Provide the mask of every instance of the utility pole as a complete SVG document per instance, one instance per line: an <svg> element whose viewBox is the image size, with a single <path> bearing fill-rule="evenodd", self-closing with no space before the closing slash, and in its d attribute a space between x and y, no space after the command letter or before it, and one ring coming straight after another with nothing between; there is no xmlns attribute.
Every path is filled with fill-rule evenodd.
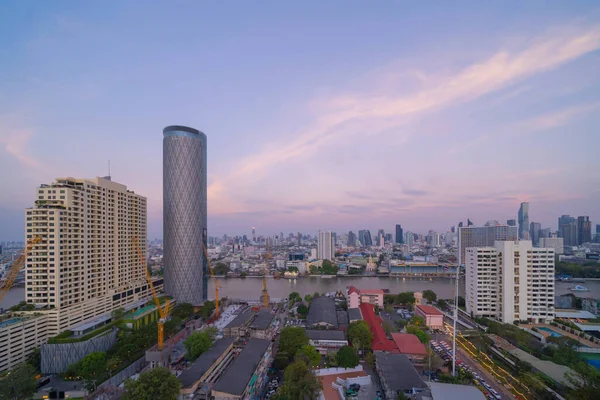
<svg viewBox="0 0 600 400"><path fill-rule="evenodd" d="M458 291L459 285L458 285L461 260L461 245L460 241L461 233L461 228L458 228L458 250L456 271L455 284L455 302L454 307L453 330L453 340L452 363L452 375L456 377L456 339L457 329L458 307Z"/></svg>

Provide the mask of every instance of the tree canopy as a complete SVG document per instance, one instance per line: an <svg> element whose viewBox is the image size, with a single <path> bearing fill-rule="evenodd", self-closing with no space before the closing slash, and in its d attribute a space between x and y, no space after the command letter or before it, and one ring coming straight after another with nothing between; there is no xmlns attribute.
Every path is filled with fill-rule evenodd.
<svg viewBox="0 0 600 400"><path fill-rule="evenodd" d="M413 304L415 303L415 299L414 294L413 292L401 292L403 293L399 293L396 297L396 303L402 305L406 305Z"/></svg>
<svg viewBox="0 0 600 400"><path fill-rule="evenodd" d="M315 367L319 365L321 360L321 354L311 345L304 345L296 352L296 357L306 358L311 366Z"/></svg>
<svg viewBox="0 0 600 400"><path fill-rule="evenodd" d="M194 308L192 304L190 303L178 303L175 307L172 312L172 315L176 316L182 319L186 319L190 317L193 313L194 312Z"/></svg>
<svg viewBox="0 0 600 400"><path fill-rule="evenodd" d="M180 382L167 368L161 367L157 367L150 371L141 374L137 380L129 379L125 381L125 392L122 398L124 400L149 400L153 399L170 400L176 400L180 390Z"/></svg>
<svg viewBox="0 0 600 400"><path fill-rule="evenodd" d="M284 372L284 383L279 390L276 399L288 399L293 400L297 399L310 400L314 400L318 399L321 388L322 388L320 382L304 361L299 360L287 366Z"/></svg>
<svg viewBox="0 0 600 400"><path fill-rule="evenodd" d="M290 358L294 356L298 351L301 348L309 343L309 340L304 329L299 327L286 327L281 330L279 337L279 343L278 352L283 352L288 354Z"/></svg>
<svg viewBox="0 0 600 400"><path fill-rule="evenodd" d="M423 298L426 299L428 303L433 303L437 300L437 296L436 293L431 290L427 290L423 291Z"/></svg>
<svg viewBox="0 0 600 400"><path fill-rule="evenodd" d="M18 364L6 377L0 379L0 399L27 399L34 395L37 388L37 383L35 378L36 372L34 367L27 363Z"/></svg>
<svg viewBox="0 0 600 400"><path fill-rule="evenodd" d="M208 319L213 313L216 307L214 302L209 300L205 301L199 312L200 314L203 319Z"/></svg>
<svg viewBox="0 0 600 400"><path fill-rule="evenodd" d="M184 343L187 353L189 360L195 360L212 346L212 340L208 332L193 332L189 337L185 339Z"/></svg>
<svg viewBox="0 0 600 400"><path fill-rule="evenodd" d="M289 294L288 298L290 302L301 301L302 299L301 295L297 292L293 292Z"/></svg>
<svg viewBox="0 0 600 400"><path fill-rule="evenodd" d="M359 357L355 349L349 346L343 346L338 350L337 355L337 362L339 367L348 368L352 368L356 367L359 363Z"/></svg>
<svg viewBox="0 0 600 400"><path fill-rule="evenodd" d="M365 350L370 349L373 335L368 324L364 321L356 321L349 324L347 328L346 333L348 341L352 344L352 346L359 350Z"/></svg>
<svg viewBox="0 0 600 400"><path fill-rule="evenodd" d="M213 271L215 275L227 275L230 271L230 270L229 266L222 262L218 262L213 268Z"/></svg>
<svg viewBox="0 0 600 400"><path fill-rule="evenodd" d="M81 377L86 380L90 381L96 378L105 372L106 368L106 362L107 360L105 352L92 352L81 359L77 364L77 369Z"/></svg>
<svg viewBox="0 0 600 400"><path fill-rule="evenodd" d="M303 316L307 315L308 311L308 307L304 304L300 304L297 308L297 311L299 315L303 315Z"/></svg>
<svg viewBox="0 0 600 400"><path fill-rule="evenodd" d="M307 301L305 302L310 303L312 299L312 295L311 294L307 294L306 296L305 294L304 301Z"/></svg>
<svg viewBox="0 0 600 400"><path fill-rule="evenodd" d="M412 325L419 327L424 327L425 325L425 320L422 316L414 314L410 321Z"/></svg>
<svg viewBox="0 0 600 400"><path fill-rule="evenodd" d="M424 344L426 344L429 342L430 338L429 334L423 330L413 325L410 325L406 327L406 332L412 334L416 335L420 341Z"/></svg>

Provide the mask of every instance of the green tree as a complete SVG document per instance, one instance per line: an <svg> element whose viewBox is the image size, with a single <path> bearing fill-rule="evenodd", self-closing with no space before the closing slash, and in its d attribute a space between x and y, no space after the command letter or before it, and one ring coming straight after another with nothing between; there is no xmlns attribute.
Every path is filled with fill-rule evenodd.
<svg viewBox="0 0 600 400"><path fill-rule="evenodd" d="M289 354L290 359L296 354L298 350L309 343L309 340L304 329L299 327L286 327L281 330L279 337L279 344L278 351L283 352Z"/></svg>
<svg viewBox="0 0 600 400"><path fill-rule="evenodd" d="M437 300L437 296L436 293L431 290L426 290L424 291L423 292L423 298L425 298L426 299L428 303L433 303Z"/></svg>
<svg viewBox="0 0 600 400"><path fill-rule="evenodd" d="M374 354L371 352L367 352L366 356L365 357L365 361L369 367L373 370L375 369L376 362Z"/></svg>
<svg viewBox="0 0 600 400"><path fill-rule="evenodd" d="M394 327L391 322L387 321L383 321L382 324L382 326L386 334L389 334L395 330Z"/></svg>
<svg viewBox="0 0 600 400"><path fill-rule="evenodd" d="M346 333L348 341L352 344L352 346L358 350L366 350L371 348L371 344L373 337L373 335L368 324L364 321L356 321L349 324Z"/></svg>
<svg viewBox="0 0 600 400"><path fill-rule="evenodd" d="M321 360L321 354L311 345L305 345L298 350L295 357L305 358L312 367L315 367L319 365Z"/></svg>
<svg viewBox="0 0 600 400"><path fill-rule="evenodd" d="M27 357L26 362L33 367L37 372L41 371L41 355L40 348L35 348Z"/></svg>
<svg viewBox="0 0 600 400"><path fill-rule="evenodd" d="M407 398L402 392L398 392L396 396L395 400L407 400Z"/></svg>
<svg viewBox="0 0 600 400"><path fill-rule="evenodd" d="M225 263L219 262L213 267L213 271L215 275L225 275L225 276L230 272L230 268Z"/></svg>
<svg viewBox="0 0 600 400"><path fill-rule="evenodd" d="M35 378L36 372L34 367L27 363L23 363L18 365L3 378L0 378L0 399L14 400L29 399L35 392L37 388L37 383Z"/></svg>
<svg viewBox="0 0 600 400"><path fill-rule="evenodd" d="M175 307L172 312L172 315L174 315L182 319L186 319L190 317L194 312L194 308L192 304L190 303L178 303Z"/></svg>
<svg viewBox="0 0 600 400"><path fill-rule="evenodd" d="M410 321L412 325L419 327L424 327L425 325L425 319L421 316L417 315L413 315L413 316Z"/></svg>
<svg viewBox="0 0 600 400"><path fill-rule="evenodd" d="M293 292L289 294L288 298L290 302L294 301L301 301L302 299L301 295L297 292Z"/></svg>
<svg viewBox="0 0 600 400"><path fill-rule="evenodd" d="M437 306L442 310L444 310L448 307L448 303L444 300L443 299L439 299L437 302Z"/></svg>
<svg viewBox="0 0 600 400"><path fill-rule="evenodd" d="M207 319L210 318L216 308L214 301L206 300L200 310L200 315L203 319Z"/></svg>
<svg viewBox="0 0 600 400"><path fill-rule="evenodd" d="M119 308L114 310L111 312L111 317L112 321L117 321L121 319L122 319L125 314L125 310L123 308Z"/></svg>
<svg viewBox="0 0 600 400"><path fill-rule="evenodd" d="M318 292L314 292L312 296L312 298L315 298L320 297L320 293Z"/></svg>
<svg viewBox="0 0 600 400"><path fill-rule="evenodd" d="M106 367L107 355L105 352L92 352L81 359L77 364L77 369L81 377L85 380L90 382L96 379L106 371Z"/></svg>
<svg viewBox="0 0 600 400"><path fill-rule="evenodd" d="M406 305L410 305L415 303L415 299L414 294L413 292L401 292L403 293L399 293L396 297L396 302L397 304Z"/></svg>
<svg viewBox="0 0 600 400"><path fill-rule="evenodd" d="M300 270L296 267L292 266L290 268L289 266L287 270L290 272L294 272L298 273L299 271Z"/></svg>
<svg viewBox="0 0 600 400"><path fill-rule="evenodd" d="M243 271L240 273L240 277L242 278L246 278L247 276L247 272Z"/></svg>
<svg viewBox="0 0 600 400"><path fill-rule="evenodd" d="M429 342L430 338L429 334L423 330L413 325L410 325L406 327L406 332L409 333L416 335L420 341L424 344L426 344Z"/></svg>
<svg viewBox="0 0 600 400"><path fill-rule="evenodd" d="M168 400L176 400L180 390L180 382L167 368L161 367L157 367L150 371L141 374L136 381L129 379L125 381L125 392L121 399L125 400L151 400L155 399Z"/></svg>
<svg viewBox="0 0 600 400"><path fill-rule="evenodd" d="M359 357L356 351L353 347L347 346L343 346L338 350L337 355L337 362L339 367L348 368L352 368L356 367L359 363Z"/></svg>
<svg viewBox="0 0 600 400"><path fill-rule="evenodd" d="M407 325L409 321L401 318L395 321L395 323L398 329L401 330Z"/></svg>
<svg viewBox="0 0 600 400"><path fill-rule="evenodd" d="M306 296L305 294L304 301L305 301L310 304L311 300L312 300L312 296L311 294L307 294Z"/></svg>
<svg viewBox="0 0 600 400"><path fill-rule="evenodd" d="M285 368L284 377L284 383L278 393L278 398L294 400L298 399L307 400L314 400L318 399L321 388L321 385L317 377L311 371L306 363L302 361L296 361Z"/></svg>
<svg viewBox="0 0 600 400"><path fill-rule="evenodd" d="M184 343L187 353L189 360L195 360L212 346L212 340L207 332L193 332L189 337L185 339Z"/></svg>
<svg viewBox="0 0 600 400"><path fill-rule="evenodd" d="M277 354L274 359L273 363L273 367L278 370L284 370L290 363L290 356L288 353L279 351L278 350Z"/></svg>
<svg viewBox="0 0 600 400"><path fill-rule="evenodd" d="M302 304L301 304L297 307L297 311L299 315L306 316L308 312L308 309L306 305Z"/></svg>
<svg viewBox="0 0 600 400"><path fill-rule="evenodd" d="M205 332L210 338L212 342L218 333L218 328L210 326L206 328L202 331Z"/></svg>

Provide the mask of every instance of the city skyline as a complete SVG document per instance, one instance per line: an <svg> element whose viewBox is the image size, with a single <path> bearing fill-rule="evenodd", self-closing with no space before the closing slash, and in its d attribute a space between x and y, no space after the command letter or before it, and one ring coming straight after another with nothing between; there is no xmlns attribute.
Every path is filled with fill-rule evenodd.
<svg viewBox="0 0 600 400"><path fill-rule="evenodd" d="M0 84L0 166L4 172L0 194L0 240L23 240L23 212L35 199L33 189L60 176L94 177L106 175L110 159L113 178L148 199L148 238L162 237L162 127L180 123L204 131L211 140L208 158L208 235L248 234L252 226L266 233L329 230L341 232L384 229L391 234L399 222L405 232L444 231L469 217L479 227L489 220L516 219L520 202L530 202L529 220L555 232L560 215L588 216L594 225L599 221L600 177L594 176L595 151L600 139L595 131L599 121L600 9L592 3L547 5L536 1L526 4L506 2L496 5L472 3L469 14L443 3L421 10L411 5L385 4L368 8L340 1L322 5L275 4L265 13L242 3L232 16L225 5L184 3L180 8L164 2L140 7L135 4L39 4L16 2L0 4L0 46L8 61L0 67L4 79ZM141 21L132 31L130 21Z"/></svg>

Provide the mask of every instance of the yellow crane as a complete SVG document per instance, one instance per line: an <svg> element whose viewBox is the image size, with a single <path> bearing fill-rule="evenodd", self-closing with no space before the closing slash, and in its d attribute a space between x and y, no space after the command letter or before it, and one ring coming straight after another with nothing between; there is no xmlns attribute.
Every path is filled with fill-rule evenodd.
<svg viewBox="0 0 600 400"><path fill-rule="evenodd" d="M148 284L151 290L153 298L159 313L158 330L158 349L159 351L163 349L164 341L164 325L167 320L169 315L170 301L167 299L164 305L161 305L160 301L158 297L152 281L150 273L147 267L145 256L142 252L140 247L139 242L137 237L133 237L134 244L136 248L140 262L142 265L145 272L145 276Z"/></svg>
<svg viewBox="0 0 600 400"><path fill-rule="evenodd" d="M265 273L263 276L263 288L261 298L263 307L268 309L270 300L269 295L267 289L267 275L269 272L270 268L269 261L271 257L270 248L270 238L267 238L267 252L265 256L265 265L266 263Z"/></svg>
<svg viewBox="0 0 600 400"><path fill-rule="evenodd" d="M13 263L4 279L4 283L0 290L0 304L3 298L8 292L14 283L28 256L34 246L42 241L42 237L37 236L30 239L28 239L25 248L21 252L17 258Z"/></svg>
<svg viewBox="0 0 600 400"><path fill-rule="evenodd" d="M215 275L210 262L210 258L208 254L206 246L202 243L203 250L206 258L208 267L214 282L215 288L215 302L216 318L218 319L220 314L219 309L219 293L220 285Z"/></svg>

